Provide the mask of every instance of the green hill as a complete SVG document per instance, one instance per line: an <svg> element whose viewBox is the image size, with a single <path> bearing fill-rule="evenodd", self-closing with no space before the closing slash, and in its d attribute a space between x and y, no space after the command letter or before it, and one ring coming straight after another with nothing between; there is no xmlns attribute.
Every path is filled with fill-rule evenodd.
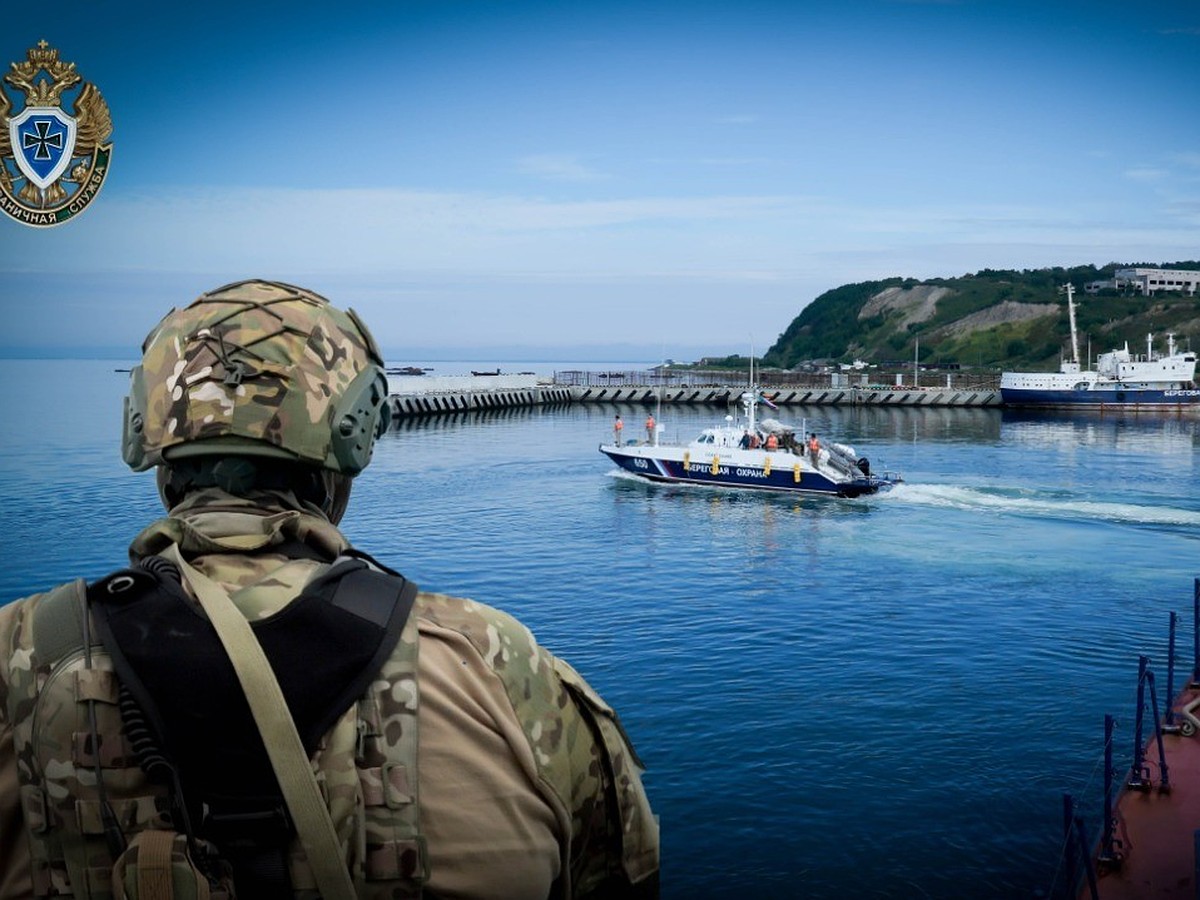
<svg viewBox="0 0 1200 900"><path fill-rule="evenodd" d="M850 363L857 359L870 363L911 362L919 349L920 363L935 366L956 364L962 367L1054 369L1071 338L1063 284L1073 283L1081 355L1095 355L1128 342L1131 350L1143 353L1147 332L1156 335L1155 349L1165 350L1165 332L1174 332L1180 345L1200 346L1200 298L1162 291L1147 297L1133 290L1105 289L1093 294L1083 292L1087 283L1111 279L1117 269L1137 266L1200 270L1198 261L1159 264L1141 263L1028 270L985 270L960 277L919 281L900 277L840 286L821 295L804 308L763 357L763 365L789 369L814 361Z"/></svg>

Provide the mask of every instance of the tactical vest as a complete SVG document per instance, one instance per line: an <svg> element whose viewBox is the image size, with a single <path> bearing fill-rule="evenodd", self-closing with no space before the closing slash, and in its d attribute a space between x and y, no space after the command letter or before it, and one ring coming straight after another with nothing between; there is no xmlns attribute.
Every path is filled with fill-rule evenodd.
<svg viewBox="0 0 1200 900"><path fill-rule="evenodd" d="M76 581L40 597L31 614L32 650L27 683L10 684L10 709L33 703L32 712L13 721L23 810L30 836L35 894L119 900L127 895L126 870L156 853L188 857L210 877L194 896L222 897L235 882L241 900L316 896L316 888L244 697L214 630L156 558L154 567L122 570L91 585ZM410 612L417 588L398 575L369 566L360 559L340 559L278 614L251 625L275 671L314 769L360 898L417 898L428 869L416 791L417 707L417 624Z"/></svg>

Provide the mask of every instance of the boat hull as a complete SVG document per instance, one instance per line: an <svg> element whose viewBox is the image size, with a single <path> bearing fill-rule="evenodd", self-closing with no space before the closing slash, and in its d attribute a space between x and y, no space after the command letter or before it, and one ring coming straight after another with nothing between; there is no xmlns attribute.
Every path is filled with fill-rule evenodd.
<svg viewBox="0 0 1200 900"><path fill-rule="evenodd" d="M784 452L771 454L748 451L731 451L724 458L717 453L715 466L711 454L706 457L670 449L643 446L624 447L601 445L600 450L623 470L649 481L829 496L854 497L873 494L891 487L894 481L882 477L864 475L856 478L836 479L816 470L793 454Z"/></svg>
<svg viewBox="0 0 1200 900"><path fill-rule="evenodd" d="M1006 387L1001 384L1001 397L1004 405L1018 407L1063 408L1099 408L1104 407L1173 409L1177 408L1200 409L1200 389L1175 388L1171 389L1129 388L1051 389L1017 388Z"/></svg>

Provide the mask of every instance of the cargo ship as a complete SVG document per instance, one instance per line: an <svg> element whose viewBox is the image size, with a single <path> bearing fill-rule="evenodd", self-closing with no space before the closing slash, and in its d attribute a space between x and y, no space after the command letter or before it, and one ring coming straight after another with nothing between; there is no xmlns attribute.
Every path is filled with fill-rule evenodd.
<svg viewBox="0 0 1200 900"><path fill-rule="evenodd" d="M1043 408L1115 407L1188 408L1200 410L1200 388L1194 380L1197 358L1195 351L1181 351L1176 347L1174 334L1167 334L1167 354L1159 354L1154 351L1153 335L1148 335L1145 356L1130 353L1128 345L1098 355L1095 369L1083 369L1080 365L1072 284L1066 286L1071 335L1071 358L1062 360L1059 373L1004 372L999 388L1004 406Z"/></svg>

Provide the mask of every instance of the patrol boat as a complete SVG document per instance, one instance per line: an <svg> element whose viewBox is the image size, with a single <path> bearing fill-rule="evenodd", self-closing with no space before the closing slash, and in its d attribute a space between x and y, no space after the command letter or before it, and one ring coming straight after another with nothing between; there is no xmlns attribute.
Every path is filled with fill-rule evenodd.
<svg viewBox="0 0 1200 900"><path fill-rule="evenodd" d="M1112 407L1187 408L1200 410L1200 389L1194 381L1197 357L1194 351L1177 351L1173 334L1167 334L1168 347L1166 355L1155 354L1152 335L1147 335L1147 351L1144 357L1132 355L1128 346L1098 355L1095 370L1081 370L1079 356L1072 285L1068 284L1066 290L1070 323L1072 359L1062 359L1058 373L1002 373L1000 387L1002 402L1007 406L1051 408L1095 408Z"/></svg>
<svg viewBox="0 0 1200 900"><path fill-rule="evenodd" d="M601 444L598 449L624 470L649 481L754 489L855 498L885 490L903 480L895 473L873 474L868 458L858 456L852 447L837 443L822 444L815 458L797 437L795 430L771 418L756 421L756 405L767 401L755 390L741 394L744 422L738 425L732 415L725 416L725 424L707 428L689 444L660 444L661 425L646 442L634 440Z"/></svg>

